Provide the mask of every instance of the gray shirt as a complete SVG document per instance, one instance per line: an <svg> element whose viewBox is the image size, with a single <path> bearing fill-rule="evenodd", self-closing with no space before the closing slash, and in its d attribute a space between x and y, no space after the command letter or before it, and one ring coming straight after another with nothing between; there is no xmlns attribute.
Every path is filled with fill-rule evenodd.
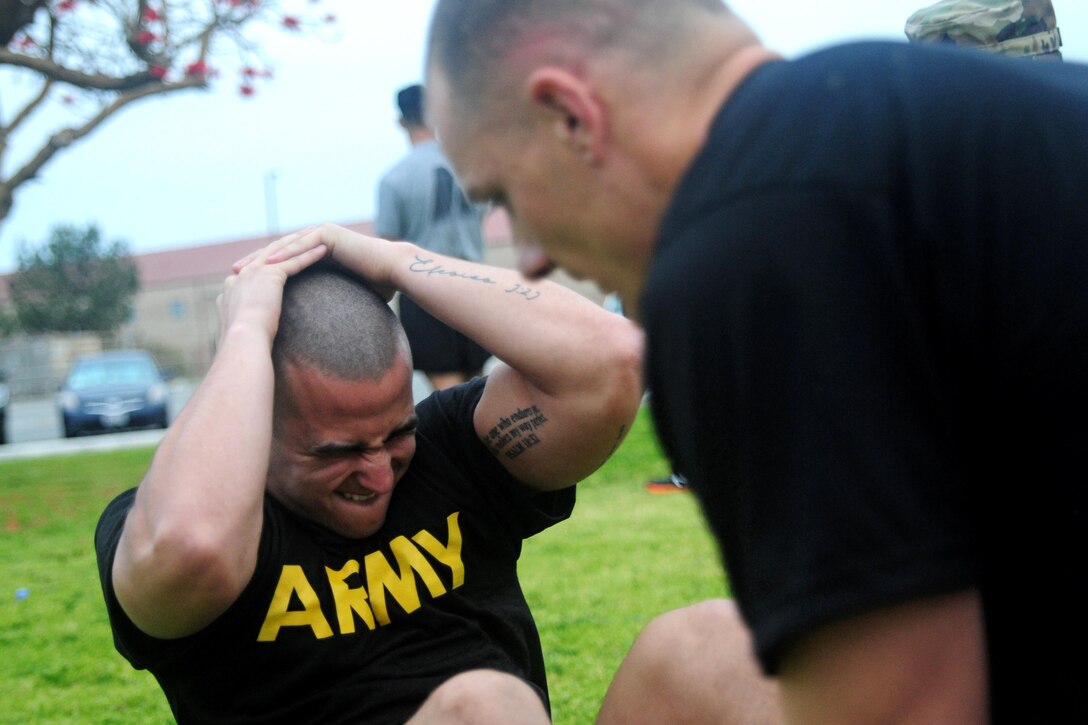
<svg viewBox="0 0 1088 725"><path fill-rule="evenodd" d="M378 211L374 226L375 234L386 239L410 241L428 250L445 255L475 261L482 260L484 251L481 224L487 205L471 204L458 184L448 162L435 141L428 141L417 145L381 179L378 192Z"/></svg>

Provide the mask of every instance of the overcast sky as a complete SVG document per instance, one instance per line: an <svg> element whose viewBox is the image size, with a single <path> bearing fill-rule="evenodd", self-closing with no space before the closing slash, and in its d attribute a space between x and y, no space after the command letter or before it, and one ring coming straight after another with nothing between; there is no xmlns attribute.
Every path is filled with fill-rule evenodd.
<svg viewBox="0 0 1088 725"><path fill-rule="evenodd" d="M107 238L125 238L137 252L207 243L267 233L273 223L280 232L324 221L349 222L372 218L375 210L375 187L380 176L408 147L395 122L394 94L399 87L420 80L425 31L434 0L325 0L325 7L340 17L333 40L278 38L266 49L275 66L275 79L249 98L239 97L233 76L225 75L212 90L141 102L118 114L95 133L57 156L36 180L18 191L13 212L0 228L0 272L13 271L19 242L43 242L54 225L97 223ZM767 45L791 56L834 43L874 37L902 41L905 18L931 0L733 0L729 4L756 29ZM1053 0L1067 59L1088 64L1088 1ZM0 92L10 114L9 98L29 86L9 71L0 70ZM275 205L266 204L269 188L274 187Z"/></svg>

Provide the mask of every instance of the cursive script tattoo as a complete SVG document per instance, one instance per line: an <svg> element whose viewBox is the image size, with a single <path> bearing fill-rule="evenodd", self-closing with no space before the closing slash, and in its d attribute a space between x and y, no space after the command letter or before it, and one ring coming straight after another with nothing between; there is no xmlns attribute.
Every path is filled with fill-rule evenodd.
<svg viewBox="0 0 1088 725"><path fill-rule="evenodd" d="M494 285L498 283L486 275L482 275L459 271L452 269L445 268L440 264L436 263L434 259L425 259L416 255L415 261L410 264L409 271L413 273L424 274L429 277L432 276L441 276L464 279L490 285Z"/></svg>
<svg viewBox="0 0 1088 725"><path fill-rule="evenodd" d="M534 288L522 286L520 283L515 283L514 286L505 290L506 293L520 295L530 301L532 301L540 297L542 293Z"/></svg>

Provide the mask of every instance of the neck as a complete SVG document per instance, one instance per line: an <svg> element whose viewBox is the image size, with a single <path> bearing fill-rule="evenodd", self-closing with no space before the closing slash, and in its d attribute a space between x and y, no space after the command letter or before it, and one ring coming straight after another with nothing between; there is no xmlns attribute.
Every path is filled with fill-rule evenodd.
<svg viewBox="0 0 1088 725"><path fill-rule="evenodd" d="M435 138L433 131L429 128L422 126L413 126L406 129L410 143L414 146L423 143L431 141Z"/></svg>
<svg viewBox="0 0 1088 725"><path fill-rule="evenodd" d="M640 98L628 106L632 113L622 112L623 104L612 105L613 112L621 112L623 117L615 117L615 142L625 148L620 155L628 160L627 178L642 178L641 197L638 201L640 223L651 231L632 257L624 261L623 280L617 280L617 290L631 314L637 314L637 305L652 255L657 229L685 173L706 142L710 127L722 106L750 74L767 62L782 59L779 55L765 48L750 34L746 36L716 36L700 47L714 49L675 70L671 93L654 95L637 88L627 99ZM658 88L670 86L659 78L653 84ZM646 123L647 118L654 118L654 123Z"/></svg>
<svg viewBox="0 0 1088 725"><path fill-rule="evenodd" d="M675 106L680 111L672 116L673 121L669 126L670 135L661 137L668 151L660 157L665 161L659 170L659 181L667 191L670 199L682 177L705 143L711 126L721 108L749 75L765 63L781 59L780 55L758 44L752 44L738 49L706 72L701 81L693 88L687 103L680 103Z"/></svg>

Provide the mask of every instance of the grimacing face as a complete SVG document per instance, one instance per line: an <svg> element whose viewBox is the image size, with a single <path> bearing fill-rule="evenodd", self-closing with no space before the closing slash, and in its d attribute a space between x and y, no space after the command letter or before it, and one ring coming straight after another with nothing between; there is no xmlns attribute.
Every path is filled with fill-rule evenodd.
<svg viewBox="0 0 1088 725"><path fill-rule="evenodd" d="M376 532L384 522L393 491L409 465L416 448L415 432L417 423L412 396L412 369L407 357L403 352L380 380L348 381L301 365L288 363L285 367L286 400L274 426L267 485L270 494L294 512L349 538L364 538Z"/></svg>

